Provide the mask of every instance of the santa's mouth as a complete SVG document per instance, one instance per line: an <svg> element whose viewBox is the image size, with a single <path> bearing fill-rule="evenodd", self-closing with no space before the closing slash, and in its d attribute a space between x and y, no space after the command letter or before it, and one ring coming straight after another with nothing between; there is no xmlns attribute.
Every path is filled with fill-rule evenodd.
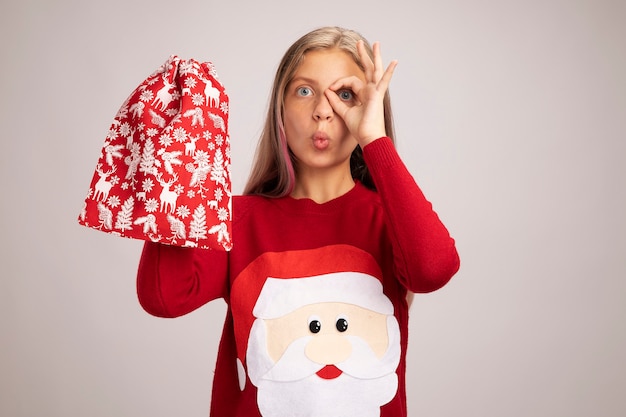
<svg viewBox="0 0 626 417"><path fill-rule="evenodd" d="M343 373L340 369L333 365L327 365L321 369L316 373L320 378L327 379L334 379L338 377Z"/></svg>

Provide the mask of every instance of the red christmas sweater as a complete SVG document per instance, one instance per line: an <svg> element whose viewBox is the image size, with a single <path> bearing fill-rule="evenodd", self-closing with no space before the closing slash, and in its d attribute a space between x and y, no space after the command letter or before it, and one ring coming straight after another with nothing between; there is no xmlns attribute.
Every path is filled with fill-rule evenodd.
<svg viewBox="0 0 626 417"><path fill-rule="evenodd" d="M390 139L380 138L364 148L364 157L378 191L373 192L359 183L346 194L322 204L306 199L238 196L233 199L233 249L229 252L182 248L149 242L145 244L138 271L138 294L140 302L147 312L160 317L177 317L188 313L214 299L224 298L228 307L217 358L211 405L211 417L329 416L367 416L400 417L407 416L405 378L408 321L407 290L419 293L434 291L446 284L459 268L459 259L454 242L401 160Z"/></svg>

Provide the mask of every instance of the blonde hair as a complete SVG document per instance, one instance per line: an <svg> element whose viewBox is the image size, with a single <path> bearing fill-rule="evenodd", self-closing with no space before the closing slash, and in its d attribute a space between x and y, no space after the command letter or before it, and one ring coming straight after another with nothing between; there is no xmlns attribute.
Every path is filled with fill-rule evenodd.
<svg viewBox="0 0 626 417"><path fill-rule="evenodd" d="M243 194L256 194L271 197L280 197L288 195L292 192L295 182L294 160L286 140L283 121L284 95L287 87L308 51L323 49L338 48L350 54L360 68L364 69L357 50L357 40L363 40L369 57L373 57L372 48L365 38L357 32L339 27L322 27L306 34L299 39L287 50L278 67L273 84L266 121L259 140L251 172ZM350 164L352 177L371 189L375 187L363 158L361 147L357 146L351 156ZM385 127L388 136L394 141L394 132L389 93L387 92L384 98Z"/></svg>

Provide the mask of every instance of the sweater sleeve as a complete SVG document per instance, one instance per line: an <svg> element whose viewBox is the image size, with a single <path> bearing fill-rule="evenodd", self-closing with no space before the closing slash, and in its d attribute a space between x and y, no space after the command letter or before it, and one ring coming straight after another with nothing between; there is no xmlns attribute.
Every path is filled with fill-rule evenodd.
<svg viewBox="0 0 626 417"><path fill-rule="evenodd" d="M398 278L407 289L414 292L430 292L443 287L459 269L460 262L454 241L413 178L398 154L391 140L386 137L382 137L363 148L364 158L381 199L385 214L385 218L390 234L394 256L394 264Z"/></svg>
<svg viewBox="0 0 626 417"><path fill-rule="evenodd" d="M148 313L160 317L177 317L188 313L214 299L222 297L226 294L228 256L227 252L221 251L185 248L150 242L145 242L139 265L137 277L137 291L140 304Z"/></svg>

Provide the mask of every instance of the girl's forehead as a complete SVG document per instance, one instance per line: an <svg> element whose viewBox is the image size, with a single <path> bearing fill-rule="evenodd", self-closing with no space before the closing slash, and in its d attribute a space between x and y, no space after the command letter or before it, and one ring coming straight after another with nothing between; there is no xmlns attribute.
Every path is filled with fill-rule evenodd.
<svg viewBox="0 0 626 417"><path fill-rule="evenodd" d="M355 61L350 53L337 48L327 49L312 50L305 53L302 61L295 71L292 79L303 78L314 80L326 80L331 79L334 81L340 78L355 75L360 77L363 76L363 72Z"/></svg>

